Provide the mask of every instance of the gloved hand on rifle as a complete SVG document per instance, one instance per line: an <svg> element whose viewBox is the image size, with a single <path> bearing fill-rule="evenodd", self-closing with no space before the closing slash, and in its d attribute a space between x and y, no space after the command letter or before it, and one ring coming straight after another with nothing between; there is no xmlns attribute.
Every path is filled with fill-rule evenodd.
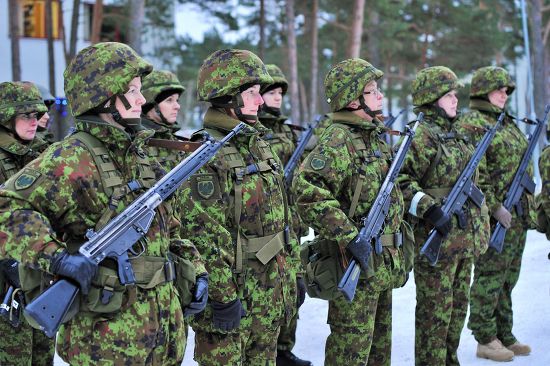
<svg viewBox="0 0 550 366"><path fill-rule="evenodd" d="M498 209L493 212L493 217L500 222L503 227L504 225L504 228L508 229L511 227L512 221L512 215L505 207L501 205Z"/></svg>
<svg viewBox="0 0 550 366"><path fill-rule="evenodd" d="M368 265L368 261L372 251L372 246L370 242L363 237L358 234L354 239L347 244L346 249L351 253L354 258L358 263L363 271L367 271Z"/></svg>
<svg viewBox="0 0 550 366"><path fill-rule="evenodd" d="M63 251L57 254L51 259L50 266L50 272L73 280L78 283L80 289L84 295L87 295L91 287L92 279L96 276L98 269L98 265L94 262L79 253L73 254L69 254L65 249Z"/></svg>
<svg viewBox="0 0 550 366"><path fill-rule="evenodd" d="M443 237L447 237L447 236L452 229L452 223L450 215L446 214L442 211L441 206L435 204L428 208L423 217L426 221L434 227Z"/></svg>
<svg viewBox="0 0 550 366"><path fill-rule="evenodd" d="M238 298L228 303L224 303L213 301L211 303L213 314L213 321L214 327L219 329L223 331L230 331L239 327L242 317L246 316L246 312L242 306L240 299Z"/></svg>
<svg viewBox="0 0 550 366"><path fill-rule="evenodd" d="M208 273L203 273L196 278L195 285L193 289L193 296L191 302L184 310L184 316L193 315L199 313L204 310L206 306L208 298Z"/></svg>
<svg viewBox="0 0 550 366"><path fill-rule="evenodd" d="M297 277L297 308L300 308L303 303L304 303L307 290L306 287L305 283L302 277Z"/></svg>

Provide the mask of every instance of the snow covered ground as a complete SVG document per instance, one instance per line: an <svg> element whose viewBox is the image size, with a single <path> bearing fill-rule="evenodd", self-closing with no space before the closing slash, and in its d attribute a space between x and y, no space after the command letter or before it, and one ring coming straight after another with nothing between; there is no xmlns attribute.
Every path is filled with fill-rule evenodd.
<svg viewBox="0 0 550 366"><path fill-rule="evenodd" d="M514 333L519 340L532 346L533 351L530 356L517 357L507 365L522 366L550 366L550 262L547 256L550 249L550 244L543 235L531 230L527 238L527 246L524 254L521 275L513 293L513 297L515 320ZM414 320L415 292L414 279L411 278L405 287L394 291L393 300L393 329L392 366L414 366ZM295 354L305 359L312 361L315 366L323 365L325 340L329 333L329 329L326 323L327 302L317 299L307 298L300 310L300 319L298 325L297 343L294 349ZM465 327L462 333L459 355L460 363L465 366L476 365L482 366L498 364L491 361L479 359L475 357L476 343L469 330ZM189 366L198 365L192 360L193 346L193 335L191 330L185 357L182 365ZM66 365L57 356L55 366Z"/></svg>

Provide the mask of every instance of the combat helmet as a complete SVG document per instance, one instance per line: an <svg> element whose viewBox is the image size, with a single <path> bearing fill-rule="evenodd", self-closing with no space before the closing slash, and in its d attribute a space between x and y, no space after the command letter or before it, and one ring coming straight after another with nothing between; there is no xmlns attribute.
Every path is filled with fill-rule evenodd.
<svg viewBox="0 0 550 366"><path fill-rule="evenodd" d="M143 114L145 114L150 110L154 108L164 124L166 121L159 108L158 109L158 104L174 93L178 93L180 95L185 91L185 87L180 82L175 74L169 71L163 70L153 70L150 74L143 78L141 91L147 102L142 107Z"/></svg>
<svg viewBox="0 0 550 366"><path fill-rule="evenodd" d="M463 87L463 83L460 83L455 73L449 68L442 66L433 66L420 70L417 74L415 79L412 84L412 95L413 105L416 106L428 105L433 103L450 91Z"/></svg>
<svg viewBox="0 0 550 366"><path fill-rule="evenodd" d="M372 81L378 80L383 76L383 72L373 66L368 62L359 58L353 58L342 61L337 64L329 71L324 80L325 93L327 102L328 102L333 112L344 109L352 101L359 99L362 109L372 117L382 112L380 111L371 111L365 103L363 93L365 85Z"/></svg>
<svg viewBox="0 0 550 366"><path fill-rule="evenodd" d="M265 64L266 68L269 74L273 78L273 83L265 85L261 88L261 95L269 91L278 87L282 88L283 95L285 95L288 89L288 82L285 76L282 71L277 65L273 64Z"/></svg>
<svg viewBox="0 0 550 366"><path fill-rule="evenodd" d="M0 125L14 132L14 117L18 114L33 113L37 112L37 120L47 111L47 108L43 101L40 93L37 87L32 82L2 82L0 85Z"/></svg>
<svg viewBox="0 0 550 366"><path fill-rule="evenodd" d="M102 42L87 47L80 51L67 67L64 73L64 87L69 107L75 117L90 111L107 113L111 113L117 122L120 118L114 104L117 96L127 109L131 106L123 95L127 92L129 82L136 77L143 77L152 71L152 65L142 58L129 46L118 42ZM104 108L105 103L111 99L110 107Z"/></svg>
<svg viewBox="0 0 550 366"><path fill-rule="evenodd" d="M470 98L484 97L492 91L507 87L507 93L508 95L512 94L515 89L515 84L512 80L508 72L504 68L493 66L488 66L477 69L474 73L472 79L470 93Z"/></svg>
<svg viewBox="0 0 550 366"><path fill-rule="evenodd" d="M258 56L247 50L231 49L217 50L206 58L200 68L197 81L197 88L198 100L210 102L213 106L223 108L232 108L240 120L246 120L256 118L256 116L248 116L242 115L240 108L244 105L240 93L244 90L252 85L258 84L261 86L273 83L273 79L269 75L265 66Z"/></svg>

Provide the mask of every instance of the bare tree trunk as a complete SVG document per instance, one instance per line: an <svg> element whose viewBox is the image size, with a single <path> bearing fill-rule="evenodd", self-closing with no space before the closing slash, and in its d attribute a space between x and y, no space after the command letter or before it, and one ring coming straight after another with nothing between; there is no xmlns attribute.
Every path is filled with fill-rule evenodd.
<svg viewBox="0 0 550 366"><path fill-rule="evenodd" d="M76 54L77 35L78 27L78 23L80 12L80 6L81 0L73 0L73 10L71 18L70 40L69 41L69 51L66 57L66 62L67 64L73 59Z"/></svg>
<svg viewBox="0 0 550 366"><path fill-rule="evenodd" d="M288 51L290 76L289 79L289 86L291 102L291 121L296 124L300 123L300 108L299 104L298 81L297 56L296 36L294 26L295 22L294 7L294 0L286 0L286 20Z"/></svg>
<svg viewBox="0 0 550 366"><path fill-rule="evenodd" d="M545 94L545 87L544 83L545 79L545 68L544 61L545 53L543 41L542 16L542 0L530 0L531 6L529 7L532 33L533 65L533 78L535 111L538 116L542 116L544 109L544 105L546 101Z"/></svg>
<svg viewBox="0 0 550 366"><path fill-rule="evenodd" d="M355 58L359 57L361 48L361 41L363 28L364 12L365 0L354 0L353 15L350 37L348 48L348 58Z"/></svg>
<svg viewBox="0 0 550 366"><path fill-rule="evenodd" d="M302 80L300 80L299 83L299 91L300 99L301 113L302 121L300 121L300 125L304 124L304 122L309 120L309 115L307 99L308 100L306 89L304 84Z"/></svg>
<svg viewBox="0 0 550 366"><path fill-rule="evenodd" d="M310 114L308 122L312 122L312 118L317 112L318 90L318 33L317 22L318 4L318 0L312 0L311 13L311 74L310 99L310 106L309 110Z"/></svg>
<svg viewBox="0 0 550 366"><path fill-rule="evenodd" d="M130 10L130 27L128 36L128 40L129 46L133 48L138 54L142 54L141 45L142 47L141 36L142 26L144 17L145 9L145 0L133 0L129 2Z"/></svg>
<svg viewBox="0 0 550 366"><path fill-rule="evenodd" d="M103 18L103 0L96 0L93 10L92 21L92 29L91 33L90 42L93 44L100 42L100 38L102 22Z"/></svg>
<svg viewBox="0 0 550 366"><path fill-rule="evenodd" d="M264 60L265 56L265 48L266 44L265 35L265 0L260 0L260 9L259 30L259 55L260 59Z"/></svg>
<svg viewBox="0 0 550 366"><path fill-rule="evenodd" d="M9 0L9 27L10 31L11 51L12 75L12 81L20 81L21 79L20 49L19 41L20 37L20 32L18 20L19 18L19 11L18 0Z"/></svg>
<svg viewBox="0 0 550 366"><path fill-rule="evenodd" d="M380 67L381 56L380 55L378 40L379 40L380 18L378 11L372 10L368 12L368 21L369 35L367 44L368 54L368 61L376 67Z"/></svg>
<svg viewBox="0 0 550 366"><path fill-rule="evenodd" d="M45 0L45 27L47 42L48 64L49 88L51 94L56 95L55 70L54 43L53 45L53 30L52 23L53 19L52 14L52 0Z"/></svg>

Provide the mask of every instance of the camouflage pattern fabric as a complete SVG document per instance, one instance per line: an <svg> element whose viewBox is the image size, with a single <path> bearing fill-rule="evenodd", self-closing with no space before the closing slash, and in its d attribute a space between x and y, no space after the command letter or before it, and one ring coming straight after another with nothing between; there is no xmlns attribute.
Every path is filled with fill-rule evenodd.
<svg viewBox="0 0 550 366"><path fill-rule="evenodd" d="M33 147L36 151L40 152L44 151L47 147L55 142L56 142L55 136L54 136L53 132L48 129L43 129L39 127L37 130L34 141L33 142Z"/></svg>
<svg viewBox="0 0 550 366"><path fill-rule="evenodd" d="M419 71L412 84L413 105L418 107L419 106L431 104L450 91L455 90L463 86L459 81L455 73L447 67L441 66L435 66L433 67L429 67Z"/></svg>
<svg viewBox="0 0 550 366"><path fill-rule="evenodd" d="M68 245L74 251L84 240L84 235L87 229L95 226L101 216L108 208L109 199L93 157L81 141L70 137L49 147L43 154L6 182L6 188L0 191L0 231L4 234L0 239L0 256L9 256L34 269L48 271L51 257ZM101 363L117 365L133 364L138 365L178 365L182 361L186 342L182 310L173 282L167 282L148 289L138 286L126 288L121 310L111 314L81 312L61 327L57 339L57 351L64 361L76 365L96 365ZM133 139L125 132L93 116L87 116L75 120L76 130L86 132L102 141L124 181L136 179L144 183L144 167L138 157L147 155L143 148L145 139L152 135L147 131L138 132ZM174 235L170 238L170 222L173 214L169 205L160 205L158 211L145 238L144 255L163 258L167 258L169 251L194 262L198 273L205 273L200 256L191 243ZM140 189L119 198L114 214L120 212L144 190ZM154 160L149 160L156 176L150 177L150 185L165 172ZM87 304L87 298L83 297L80 303Z"/></svg>
<svg viewBox="0 0 550 366"><path fill-rule="evenodd" d="M44 366L53 364L54 352L54 341L45 336L43 332L33 328L23 320L19 329L14 328L4 319L0 318L0 360L0 365L29 366ZM36 89L31 83L4 83L0 84L0 109L5 117L9 120L19 113L44 112L46 108L41 100L37 100ZM25 166L29 162L39 155L33 150L36 138L29 144L24 144L5 129L0 129L0 185L10 177ZM0 280L0 298L4 298L4 284ZM6 107L7 102L12 102L12 107Z"/></svg>
<svg viewBox="0 0 550 366"><path fill-rule="evenodd" d="M507 94L510 95L515 89L515 84L508 72L504 69L500 67L490 66L477 69L474 73L472 77L470 93L470 97L483 97L492 91L498 90L504 87L508 87Z"/></svg>
<svg viewBox="0 0 550 366"><path fill-rule="evenodd" d="M291 251L298 250L296 242L287 245L264 264L255 258L254 249L248 247L248 240L274 235L284 230L286 218L290 216L285 203L285 193L282 184L282 165L266 143L260 137L267 129L258 122L236 136L206 165L194 175L183 190L182 203L191 205L178 210L184 214L180 218L185 235L192 237L204 260L209 274L209 300L227 303L239 298L246 313L239 328L226 332L214 328L210 303L204 311L190 320L196 334L194 359L201 365L275 365L276 343L280 325L289 320L295 311L296 293L294 275L290 269ZM204 118L204 129L217 140L240 122L214 108L210 108ZM258 172L248 174L244 171L246 167L259 166ZM242 262L238 260L239 246L243 252ZM234 168L239 162L243 162L243 168ZM241 273L236 273L241 263L243 267ZM235 207L240 200L240 208Z"/></svg>
<svg viewBox="0 0 550 366"><path fill-rule="evenodd" d="M180 82L175 74L169 71L163 70L155 70L143 78L141 92L147 102L144 107L151 103L160 102L155 99L162 93L168 91L172 91L181 95L185 90L185 88Z"/></svg>
<svg viewBox="0 0 550 366"><path fill-rule="evenodd" d="M197 85L198 101L207 101L224 96L234 96L240 92L239 88L244 85L253 84L267 85L273 83L273 79L269 75L265 66L258 56L248 50L228 49L216 51L207 57L204 61L199 70Z"/></svg>
<svg viewBox="0 0 550 366"><path fill-rule="evenodd" d="M467 257L450 261L440 261L433 267L425 261L416 261L415 266L416 301L415 326L415 364L419 366L434 365L441 365L456 366L460 365L457 354L461 334L467 313L469 296L469 288L473 263L473 257Z"/></svg>
<svg viewBox="0 0 550 366"><path fill-rule="evenodd" d="M467 308L469 279L464 274L472 269L467 267L473 258L487 250L489 235L488 231L489 223L487 206L480 209L473 203L466 203L464 211L468 221L466 227L460 228L457 216L453 215L452 222L453 228L442 244L437 267L431 267L425 258L418 253L425 242L432 226L422 219L425 212L434 204L441 205L445 195L440 193L453 186L473 153L473 149L463 136L457 133L453 122L441 116L439 111L434 107L423 106L415 108L416 113L425 112L424 122L418 127L398 180L408 208L410 222L414 224L417 253L414 266L417 302L415 314L416 323L415 338L415 365L440 365L450 360L457 360L456 351ZM446 291L438 292L446 287L450 288ZM430 309L429 315L424 309Z"/></svg>
<svg viewBox="0 0 550 366"><path fill-rule="evenodd" d="M525 244L527 229L533 225L535 212L532 195L525 193L521 202L525 214L521 218L514 208L512 212L512 228L508 229L505 237L503 254L497 255L492 249L477 259L474 281L471 290L472 296L470 304L471 314L468 325L478 341L498 336L503 336L502 342L509 346L514 338L511 332L513 317L511 305L511 293L517 281L521 265L521 258ZM503 202L527 146L526 138L510 117L506 117L487 151L484 159L480 165L480 187L485 195L490 212L495 212ZM470 103L471 111L461 118L459 124L463 126L493 126L502 110L484 100L472 99ZM481 138L480 134L472 134L472 140L477 141ZM533 176L532 163L528 169L528 175ZM491 218L491 228L495 227L496 221ZM503 285L497 288L497 284Z"/></svg>
<svg viewBox="0 0 550 366"><path fill-rule="evenodd" d="M170 171L173 168L186 157L185 153L181 151L169 149L161 147L148 147L149 155L157 160L166 171ZM179 140L174 133L180 128L169 126L165 126L164 124L153 121L143 116L142 117L141 123L143 127L154 131L154 138L166 140Z"/></svg>
<svg viewBox="0 0 550 366"><path fill-rule="evenodd" d="M379 136L386 131L381 122L375 119L371 123L347 111L330 114L331 124L323 133L317 145L301 165L294 181L298 210L303 221L314 229L320 236L343 248L359 233L360 218L366 216L379 190L391 162L392 151ZM340 298L329 302L328 322L331 327L331 333L325 347L326 364L364 365L370 358L377 359L385 357L372 352L386 352L386 348L381 349L378 345L369 353L375 332L391 346L391 310L387 309L391 301L391 290L402 285L405 280L404 259L402 249L384 245L382 255L371 254L373 265L369 270L368 279L359 282L352 305ZM397 186L392 192L392 197L384 234L400 232L404 210L403 198L400 190ZM364 175L357 208L353 217L347 216L361 171ZM365 145L366 149L358 152L351 140L356 139ZM361 273L362 279L368 275Z"/></svg>
<svg viewBox="0 0 550 366"><path fill-rule="evenodd" d="M522 255L525 247L527 232L522 225L515 225L507 230L502 254L490 249L477 259L474 274L474 279L470 292L470 314L468 325L477 341L482 344L487 344L496 337L506 346L514 344L517 340L512 332L513 324L512 291L516 284L520 275Z"/></svg>
<svg viewBox="0 0 550 366"><path fill-rule="evenodd" d="M374 80L378 80L383 76L383 72L377 69L365 60L357 58L353 58L342 61L335 65L326 76L324 80L325 93L327 102L330 106L332 112L338 111L344 108L351 102L360 97L363 93L365 85Z"/></svg>
<svg viewBox="0 0 550 366"><path fill-rule="evenodd" d="M64 73L64 88L70 111L75 117L83 114L99 106L103 106L112 96L127 93L129 82L136 77L142 77L152 72L152 66L142 58L131 48L125 44L114 42L102 42L87 47L80 51L67 67Z"/></svg>
<svg viewBox="0 0 550 366"><path fill-rule="evenodd" d="M546 234L547 239L550 238L550 149L547 145L543 150L539 158L539 167L542 183L542 188L540 193L537 197L537 230Z"/></svg>
<svg viewBox="0 0 550 366"><path fill-rule="evenodd" d="M4 82L0 84L0 124L9 130L13 130L13 118L18 114L32 113L35 112L41 114L47 112L47 107L43 102L39 91L34 84L27 82Z"/></svg>

